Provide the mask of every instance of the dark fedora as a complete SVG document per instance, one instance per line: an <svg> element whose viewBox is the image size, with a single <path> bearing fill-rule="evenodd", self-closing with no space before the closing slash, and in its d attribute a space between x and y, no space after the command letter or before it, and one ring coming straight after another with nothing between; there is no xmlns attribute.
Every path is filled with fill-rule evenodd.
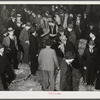
<svg viewBox="0 0 100 100"><path fill-rule="evenodd" d="M67 51L65 55L65 59L74 59L75 58L75 54L70 51Z"/></svg>

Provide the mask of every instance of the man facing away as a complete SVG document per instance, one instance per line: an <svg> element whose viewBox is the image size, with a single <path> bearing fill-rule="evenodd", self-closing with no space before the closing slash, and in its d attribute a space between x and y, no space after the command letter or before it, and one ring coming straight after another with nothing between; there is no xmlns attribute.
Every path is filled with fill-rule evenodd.
<svg viewBox="0 0 100 100"><path fill-rule="evenodd" d="M51 50L51 42L52 41L48 40L46 42L46 47L40 51L38 59L39 63L40 66L43 72L43 89L44 91L49 90L50 91L54 91L55 87L54 88L55 83L54 76L55 65L59 70L59 67L57 57L55 52L52 48Z"/></svg>

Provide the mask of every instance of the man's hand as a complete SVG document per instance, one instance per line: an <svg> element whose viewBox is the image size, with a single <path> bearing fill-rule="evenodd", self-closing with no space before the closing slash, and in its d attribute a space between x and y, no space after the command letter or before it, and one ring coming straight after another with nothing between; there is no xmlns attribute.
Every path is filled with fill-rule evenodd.
<svg viewBox="0 0 100 100"><path fill-rule="evenodd" d="M84 70L87 70L86 66L84 66Z"/></svg>
<svg viewBox="0 0 100 100"><path fill-rule="evenodd" d="M29 43L28 39L27 41L24 42L28 44L29 44Z"/></svg>

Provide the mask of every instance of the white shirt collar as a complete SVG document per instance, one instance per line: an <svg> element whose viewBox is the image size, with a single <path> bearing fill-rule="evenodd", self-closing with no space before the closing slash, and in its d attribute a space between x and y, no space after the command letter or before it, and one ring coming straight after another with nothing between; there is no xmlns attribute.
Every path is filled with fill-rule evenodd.
<svg viewBox="0 0 100 100"><path fill-rule="evenodd" d="M0 53L1 56L4 56L2 55L4 54Z"/></svg>

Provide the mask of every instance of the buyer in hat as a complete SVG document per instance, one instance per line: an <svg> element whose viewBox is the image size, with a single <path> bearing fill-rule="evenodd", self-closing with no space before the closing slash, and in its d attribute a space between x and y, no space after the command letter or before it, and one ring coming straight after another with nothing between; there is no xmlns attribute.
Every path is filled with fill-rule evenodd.
<svg viewBox="0 0 100 100"><path fill-rule="evenodd" d="M11 65L12 63L12 59L13 61L13 67L14 69L18 69L18 65L17 54L18 47L17 43L17 39L15 35L14 36L14 31L12 27L9 27L8 30L8 36L7 36L4 38L3 45L7 48L8 52L7 57L10 63Z"/></svg>
<svg viewBox="0 0 100 100"><path fill-rule="evenodd" d="M22 22L22 18L21 14L17 14L16 22Z"/></svg>
<svg viewBox="0 0 100 100"><path fill-rule="evenodd" d="M29 31L31 27L31 23L29 22L27 22L25 27L21 32L19 38L19 39L24 51L24 56L22 62L22 63L27 64L29 59L28 60L29 52Z"/></svg>
<svg viewBox="0 0 100 100"><path fill-rule="evenodd" d="M4 48L0 43L0 91L6 90L8 88L3 88L7 86L7 84L5 83L6 86L4 86L3 82L2 78L3 80L4 75L3 75L5 68L5 61L3 57L4 52ZM4 79L5 79L5 78L4 77Z"/></svg>
<svg viewBox="0 0 100 100"><path fill-rule="evenodd" d="M10 85L10 84L14 79L14 74L12 70L11 65L10 66L8 60L6 60L5 52L4 45L3 47L0 43L0 92L1 90L5 91L9 91L8 85ZM3 88L2 86L3 84ZM1 82L2 82L2 83L1 84Z"/></svg>
<svg viewBox="0 0 100 100"><path fill-rule="evenodd" d="M61 49L59 50L61 50L63 54L66 54L67 51L70 51L76 54L76 49L72 42L71 43L65 35L63 35L59 37L60 41L59 40L60 45L57 47Z"/></svg>
<svg viewBox="0 0 100 100"><path fill-rule="evenodd" d="M75 54L70 51L67 51L65 55L63 60L61 62L60 67L61 71L60 78L60 87L61 91L72 91L73 90L72 87L72 67L71 63L72 63L75 57Z"/></svg>
<svg viewBox="0 0 100 100"><path fill-rule="evenodd" d="M68 40L74 44L75 46L76 44L76 36L75 32L73 28L73 24L69 24L68 26L69 27L65 29L65 34L67 38L68 36Z"/></svg>
<svg viewBox="0 0 100 100"><path fill-rule="evenodd" d="M92 42L91 39L88 44L88 48L86 48L86 50L84 52L84 57L85 57L84 61L85 63L84 68L86 71L86 79L87 85L92 86L94 85L94 80L95 82L96 76L95 78L97 68L99 65L98 66L98 61L99 57L98 59L99 55L98 57L98 51L96 47L95 48L95 44L93 40Z"/></svg>
<svg viewBox="0 0 100 100"><path fill-rule="evenodd" d="M4 39L8 34L7 32L7 28L3 27L5 28L2 28L0 36L0 42L2 45L2 43Z"/></svg>

